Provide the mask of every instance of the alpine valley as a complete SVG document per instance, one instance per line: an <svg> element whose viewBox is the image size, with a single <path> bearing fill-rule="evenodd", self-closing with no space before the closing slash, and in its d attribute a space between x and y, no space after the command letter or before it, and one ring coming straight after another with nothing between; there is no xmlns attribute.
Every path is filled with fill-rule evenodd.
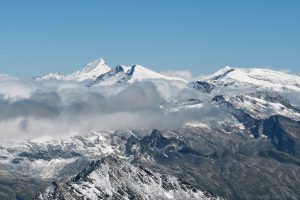
<svg viewBox="0 0 300 200"><path fill-rule="evenodd" d="M53 200L135 199L140 200L195 199L300 199L300 75L292 74L260 68L236 68L226 67L201 79L193 78L187 79L156 72L140 65L111 67L101 58L86 65L83 69L68 75L53 73L40 77L16 77L8 75L0 75L0 200L22 199Z"/></svg>

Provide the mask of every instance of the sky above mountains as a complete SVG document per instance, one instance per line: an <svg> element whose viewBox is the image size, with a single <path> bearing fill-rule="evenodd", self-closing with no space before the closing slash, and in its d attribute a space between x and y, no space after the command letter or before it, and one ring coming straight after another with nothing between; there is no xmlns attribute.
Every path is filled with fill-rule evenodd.
<svg viewBox="0 0 300 200"><path fill-rule="evenodd" d="M79 69L85 64L101 56L105 58L110 67L119 64L131 65L140 64L157 71L164 71L189 70L196 74L205 74L213 72L222 67L228 65L235 67L267 67L279 70L289 69L294 73L300 73L300 61L298 57L300 50L300 14L298 10L300 6L300 2L295 0L283 1L278 0L252 1L245 2L237 1L154 1L144 2L135 0L131 1L74 1L69 0L63 1L54 0L49 2L35 0L21 1L12 0L0 2L0 73L4 73L23 76L34 75L41 75L51 72L69 73Z"/></svg>

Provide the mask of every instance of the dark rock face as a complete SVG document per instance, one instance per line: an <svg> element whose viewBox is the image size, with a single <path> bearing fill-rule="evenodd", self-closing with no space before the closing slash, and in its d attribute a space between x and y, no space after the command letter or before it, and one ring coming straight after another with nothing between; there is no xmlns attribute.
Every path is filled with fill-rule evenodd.
<svg viewBox="0 0 300 200"><path fill-rule="evenodd" d="M124 71L124 70L122 66L118 66L116 67L110 71L97 77L95 81L96 82L103 80L104 80L109 77L111 77L117 74L125 72Z"/></svg>
<svg viewBox="0 0 300 200"><path fill-rule="evenodd" d="M125 74L124 70L122 66L118 65L118 66L106 73L99 76L89 85L87 86L90 87L97 84L98 83L102 81L104 81L111 78L115 76L123 76Z"/></svg>
<svg viewBox="0 0 300 200"><path fill-rule="evenodd" d="M205 81L197 81L190 83L190 87L194 88L193 89L201 91L205 93L210 93L215 87L216 86L212 84Z"/></svg>
<svg viewBox="0 0 300 200"><path fill-rule="evenodd" d="M224 73L219 75L212 78L212 80L217 80L222 78L226 76L230 73L234 71L236 69L230 69L224 72Z"/></svg>
<svg viewBox="0 0 300 200"><path fill-rule="evenodd" d="M133 65L130 70L127 71L124 77L122 77L121 82L125 82L131 79L135 71L136 65Z"/></svg>
<svg viewBox="0 0 300 200"><path fill-rule="evenodd" d="M193 105L204 103L199 99L192 98L194 99L189 99L182 101L180 101L176 103L178 106Z"/></svg>
<svg viewBox="0 0 300 200"><path fill-rule="evenodd" d="M151 151L160 150L164 151L166 153L170 153L170 155L175 156L177 155L175 154L193 154L197 155L199 153L192 149L185 143L182 141L178 139L172 138L168 138L164 137L160 131L155 129L156 130L153 130L150 136L145 136L141 141L141 153L146 153Z"/></svg>
<svg viewBox="0 0 300 200"><path fill-rule="evenodd" d="M300 122L295 121L281 116L273 116L268 119L262 121L261 124L262 134L266 135L267 137L271 139L273 145L280 151L286 152L298 158L300 158Z"/></svg>

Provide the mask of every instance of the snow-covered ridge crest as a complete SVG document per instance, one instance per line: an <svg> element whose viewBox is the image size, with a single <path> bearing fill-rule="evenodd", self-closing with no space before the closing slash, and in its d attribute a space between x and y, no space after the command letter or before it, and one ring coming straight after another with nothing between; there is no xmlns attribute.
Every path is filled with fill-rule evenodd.
<svg viewBox="0 0 300 200"><path fill-rule="evenodd" d="M212 75L206 78L206 81L218 85L224 85L222 86L233 85L237 86L244 85L251 85L257 87L272 89L277 91L280 90L289 90L300 91L300 76L286 73L269 69L259 68L232 68L227 66L224 68L219 70Z"/></svg>
<svg viewBox="0 0 300 200"><path fill-rule="evenodd" d="M161 79L171 81L177 81L188 82L182 78L176 77L172 77L164 75L149 69L140 65L134 65L130 67L127 67L123 65L119 65L114 68L109 67L103 58L100 58L86 65L85 65L83 69L68 75L65 75L57 73L49 73L49 74L37 79L38 80L50 80L73 81L78 81L80 82L88 80L97 81L91 85L109 85L117 83L126 82L131 83L144 80L155 79Z"/></svg>

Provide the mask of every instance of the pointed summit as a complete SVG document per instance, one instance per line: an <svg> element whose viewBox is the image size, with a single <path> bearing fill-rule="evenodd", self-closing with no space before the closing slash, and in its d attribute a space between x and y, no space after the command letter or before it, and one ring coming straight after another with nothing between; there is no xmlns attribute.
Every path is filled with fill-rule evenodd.
<svg viewBox="0 0 300 200"><path fill-rule="evenodd" d="M71 74L66 76L66 79L69 80L73 80L82 81L91 79L95 79L99 76L108 72L111 70L111 67L107 66L105 61L101 56L99 59L95 60L94 61L87 64L84 67L81 71L77 71Z"/></svg>
<svg viewBox="0 0 300 200"><path fill-rule="evenodd" d="M96 69L96 68L100 68L105 65L106 65L106 64L105 60L101 57L99 59L95 60L94 61L89 63L85 65L82 71L83 72L90 72Z"/></svg>
<svg viewBox="0 0 300 200"><path fill-rule="evenodd" d="M94 80L99 76L108 72L111 71L111 67L108 66L105 61L102 57L99 58L85 65L82 70L79 70L73 73L66 75L55 73L51 73L42 77L36 80L55 80L74 81L80 81L78 82L89 80Z"/></svg>

